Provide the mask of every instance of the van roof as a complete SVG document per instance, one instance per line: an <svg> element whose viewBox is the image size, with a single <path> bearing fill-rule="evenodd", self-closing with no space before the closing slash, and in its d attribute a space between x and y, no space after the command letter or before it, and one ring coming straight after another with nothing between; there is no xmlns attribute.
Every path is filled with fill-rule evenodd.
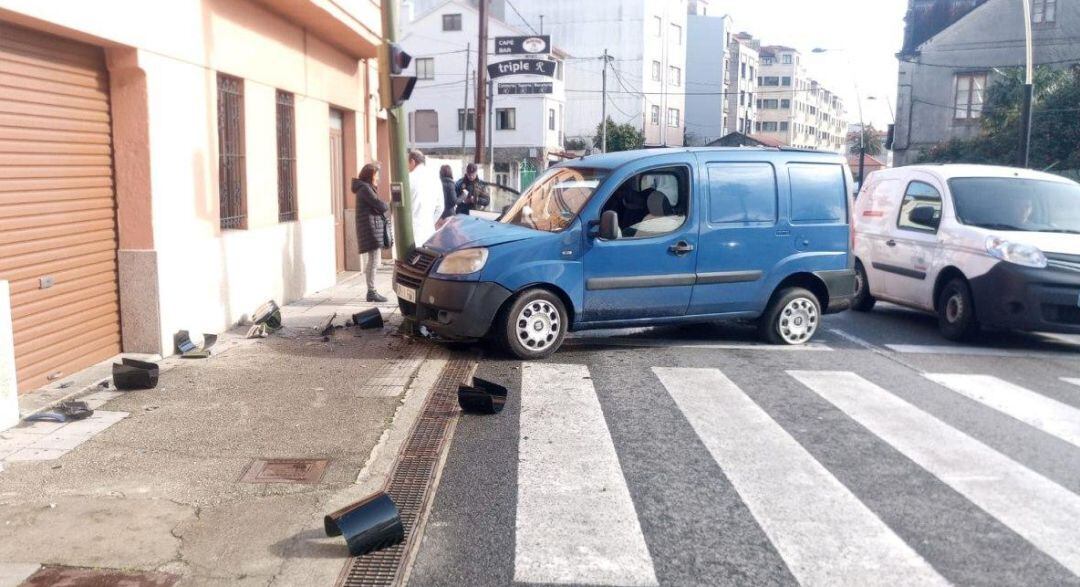
<svg viewBox="0 0 1080 587"><path fill-rule="evenodd" d="M925 164L923 165L914 165L877 171L873 174L886 178L903 177L910 172L919 171L932 175L943 181L959 177L1012 177L1053 181L1070 183L1070 179L1044 172L1020 168L1002 166L967 164Z"/></svg>
<svg viewBox="0 0 1080 587"><path fill-rule="evenodd" d="M573 166L585 165L598 168L613 169L628 163L646 158L675 153L739 153L758 152L772 154L783 157L783 153L798 153L801 159L806 155L811 159L819 159L843 163L843 158L836 153L792 148L750 147L676 147L668 148L642 149L601 154L590 155L562 162L560 165Z"/></svg>

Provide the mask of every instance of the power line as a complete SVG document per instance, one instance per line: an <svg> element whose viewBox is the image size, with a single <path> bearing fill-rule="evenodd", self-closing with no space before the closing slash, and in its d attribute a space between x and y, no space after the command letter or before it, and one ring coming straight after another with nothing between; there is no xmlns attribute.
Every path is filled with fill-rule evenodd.
<svg viewBox="0 0 1080 587"><path fill-rule="evenodd" d="M947 64L927 63L908 59L898 58L901 63L906 63L919 66L939 68L969 70L975 68L993 69L998 68L1011 68L1024 67L1023 63L1017 63L1005 65L969 65L959 64L953 65ZM1080 64L1080 57L1074 58L1040 62L1033 64L1036 66L1076 63Z"/></svg>
<svg viewBox="0 0 1080 587"><path fill-rule="evenodd" d="M505 0L505 4L508 5L527 27L535 34L539 35L540 33L527 21L513 4L509 0Z"/></svg>

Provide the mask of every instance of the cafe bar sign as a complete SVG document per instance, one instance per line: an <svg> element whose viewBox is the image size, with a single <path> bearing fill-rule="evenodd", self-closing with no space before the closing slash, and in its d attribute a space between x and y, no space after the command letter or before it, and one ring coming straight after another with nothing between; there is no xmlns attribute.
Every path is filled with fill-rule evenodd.
<svg viewBox="0 0 1080 587"><path fill-rule="evenodd" d="M546 35L532 36L495 37L495 55L547 55L551 53L550 36Z"/></svg>

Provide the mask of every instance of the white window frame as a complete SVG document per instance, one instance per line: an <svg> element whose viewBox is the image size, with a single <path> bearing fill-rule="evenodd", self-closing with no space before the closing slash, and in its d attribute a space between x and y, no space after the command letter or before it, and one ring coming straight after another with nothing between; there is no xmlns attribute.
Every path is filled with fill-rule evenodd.
<svg viewBox="0 0 1080 587"><path fill-rule="evenodd" d="M679 109L675 108L668 108L667 121L668 126L672 128L678 128L680 125L680 113Z"/></svg>
<svg viewBox="0 0 1080 587"><path fill-rule="evenodd" d="M418 80L434 80L434 58L430 57L422 57L416 59L416 75Z"/></svg>
<svg viewBox="0 0 1080 587"><path fill-rule="evenodd" d="M956 74L954 84L954 119L960 121L972 121L981 119L987 84L987 72L982 72L968 72ZM981 82L981 87L976 88L976 82Z"/></svg>

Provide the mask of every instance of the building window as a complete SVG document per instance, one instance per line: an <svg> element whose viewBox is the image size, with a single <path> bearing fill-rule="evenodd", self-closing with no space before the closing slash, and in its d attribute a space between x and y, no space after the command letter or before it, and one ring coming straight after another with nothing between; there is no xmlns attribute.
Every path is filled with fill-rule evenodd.
<svg viewBox="0 0 1080 587"><path fill-rule="evenodd" d="M681 85L681 69L674 66L669 66L669 85L677 87Z"/></svg>
<svg viewBox="0 0 1080 587"><path fill-rule="evenodd" d="M462 15L460 14L444 14L442 18L442 31L462 31Z"/></svg>
<svg viewBox="0 0 1080 587"><path fill-rule="evenodd" d="M676 24L671 24L671 34L673 38L675 44L682 45L683 41L682 36L682 27Z"/></svg>
<svg viewBox="0 0 1080 587"><path fill-rule="evenodd" d="M439 141L439 136L438 113L434 110L418 110L412 115L413 129L413 136L416 143L434 143Z"/></svg>
<svg viewBox="0 0 1080 587"><path fill-rule="evenodd" d="M754 126L755 130L755 132L757 132L761 131L761 122L755 122Z"/></svg>
<svg viewBox="0 0 1080 587"><path fill-rule="evenodd" d="M780 78L776 76L765 76L760 78L759 79L759 85L764 86L768 86L775 87L780 85Z"/></svg>
<svg viewBox="0 0 1080 587"><path fill-rule="evenodd" d="M219 73L218 81L219 183L220 225L221 229L240 229L246 227L245 159L243 80Z"/></svg>
<svg viewBox="0 0 1080 587"><path fill-rule="evenodd" d="M557 59L556 66L555 79L560 81L563 80L564 73L563 68L563 61Z"/></svg>
<svg viewBox="0 0 1080 587"><path fill-rule="evenodd" d="M780 108L783 109L790 109L791 107L791 100L789 99L781 99L780 102Z"/></svg>
<svg viewBox="0 0 1080 587"><path fill-rule="evenodd" d="M471 131L475 130L475 126L476 116L475 109L470 108L467 112L463 109L458 109L458 131L462 131L464 130Z"/></svg>
<svg viewBox="0 0 1080 587"><path fill-rule="evenodd" d="M786 122L779 122L779 130L782 131L788 131L789 129L789 122L784 121Z"/></svg>
<svg viewBox="0 0 1080 587"><path fill-rule="evenodd" d="M680 127L680 110L673 108L669 108L668 111L667 122L669 127Z"/></svg>
<svg viewBox="0 0 1080 587"><path fill-rule="evenodd" d="M743 107L746 103L746 93L740 90L739 95L739 105Z"/></svg>
<svg viewBox="0 0 1080 587"><path fill-rule="evenodd" d="M982 110L987 77L987 73L981 73L956 74L955 118L959 120L972 120L980 118Z"/></svg>
<svg viewBox="0 0 1080 587"><path fill-rule="evenodd" d="M416 61L416 76L418 80L430 80L434 79L434 58L418 58Z"/></svg>
<svg viewBox="0 0 1080 587"><path fill-rule="evenodd" d="M778 127L778 122L763 122L758 124L762 125L761 126L760 130L767 132L776 132Z"/></svg>
<svg viewBox="0 0 1080 587"><path fill-rule="evenodd" d="M496 124L496 130L516 130L516 108L497 108L495 112Z"/></svg>
<svg viewBox="0 0 1080 587"><path fill-rule="evenodd" d="M555 109L549 109L548 114L549 114L548 119L548 129L552 131L556 130L557 125L556 124L556 113Z"/></svg>
<svg viewBox="0 0 1080 587"><path fill-rule="evenodd" d="M653 105L651 108L651 123L654 125L660 125L660 107L657 105Z"/></svg>
<svg viewBox="0 0 1080 587"><path fill-rule="evenodd" d="M747 65L744 61L740 65L740 78L742 79L746 79L747 77Z"/></svg>
<svg viewBox="0 0 1080 587"><path fill-rule="evenodd" d="M653 16L654 28L654 36L658 37L662 37L662 24L663 22L661 16Z"/></svg>
<svg viewBox="0 0 1080 587"><path fill-rule="evenodd" d="M792 82L791 77L785 76L781 78L781 86L788 87L790 87Z"/></svg>
<svg viewBox="0 0 1080 587"><path fill-rule="evenodd" d="M782 64L792 64L792 55L790 54L783 54L782 57Z"/></svg>
<svg viewBox="0 0 1080 587"><path fill-rule="evenodd" d="M279 90L276 93L276 114L278 182L278 193L279 223L297 220L295 122L294 96L290 93Z"/></svg>
<svg viewBox="0 0 1080 587"><path fill-rule="evenodd" d="M749 65L749 79L753 80L755 77L755 69L753 65Z"/></svg>
<svg viewBox="0 0 1080 587"><path fill-rule="evenodd" d="M1033 0L1032 5L1032 22L1035 24L1056 22L1056 8L1057 0Z"/></svg>
<svg viewBox="0 0 1080 587"><path fill-rule="evenodd" d="M745 127L745 120L740 118L739 121L738 132L743 133L747 132L747 131Z"/></svg>
<svg viewBox="0 0 1080 587"><path fill-rule="evenodd" d="M766 99L762 100L759 100L759 108L766 109L777 109L779 106L779 101L776 99Z"/></svg>
<svg viewBox="0 0 1080 587"><path fill-rule="evenodd" d="M662 77L662 67L661 62L657 61L652 61L652 77L653 81L661 81Z"/></svg>

